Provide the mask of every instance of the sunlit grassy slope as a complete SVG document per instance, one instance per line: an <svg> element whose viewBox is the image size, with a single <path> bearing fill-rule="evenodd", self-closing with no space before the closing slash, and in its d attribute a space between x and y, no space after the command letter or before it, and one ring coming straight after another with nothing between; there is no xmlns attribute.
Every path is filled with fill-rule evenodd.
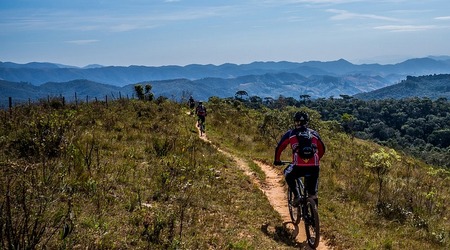
<svg viewBox="0 0 450 250"><path fill-rule="evenodd" d="M0 176L1 248L14 248L123 249L296 249L295 243L289 233L282 226L283 221L270 205L264 194L228 159L209 144L199 139L194 125L195 118L188 115L185 106L165 100L153 102L133 100L119 100L107 103L95 103L63 106L57 102L15 108L11 111L2 111L0 131ZM379 179L374 170L366 165L372 153L380 151L380 146L351 138L339 132L338 124L321 122L318 114L310 110L312 117L311 126L320 132L327 146L327 152L323 160L320 183L320 213L323 233L337 249L449 249L449 172L438 168L432 168L403 155ZM290 115L295 109L291 107L275 110L250 110L240 103L212 98L208 103L207 134L212 143L249 161L256 159L272 163L275 143L290 124ZM252 165L260 179L264 176Z"/></svg>
<svg viewBox="0 0 450 250"><path fill-rule="evenodd" d="M434 168L397 152L399 158L388 158L389 164L384 168L377 168L377 164L367 164L375 162L372 156L391 151L373 143L352 138L340 132L338 124L331 122L322 122L317 112L306 109L312 116L311 127L318 131L328 148L322 162L319 190L320 202L319 210L323 233L338 249L449 249L450 218L449 203L450 197L450 172L438 167ZM262 160L268 163L273 163L274 150L277 141L291 124L290 119L297 108L289 107L279 110L249 110L237 102L225 105L221 101L213 99L209 104L211 111L208 119L209 129L208 137L221 147L225 147L249 158ZM284 159L288 160L290 155L285 155Z"/></svg>

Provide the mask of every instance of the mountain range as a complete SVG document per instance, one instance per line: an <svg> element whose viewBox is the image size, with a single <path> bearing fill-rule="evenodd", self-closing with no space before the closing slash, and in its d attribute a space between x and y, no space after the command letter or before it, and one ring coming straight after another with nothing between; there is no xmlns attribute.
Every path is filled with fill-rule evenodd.
<svg viewBox="0 0 450 250"><path fill-rule="evenodd" d="M450 74L435 74L433 75L428 75L415 77L413 76L409 76L404 80L396 84L392 85L369 92L361 93L354 95L355 98L366 100L381 99L398 99L410 97L419 97L421 98L426 97L432 99L445 98L450 101Z"/></svg>
<svg viewBox="0 0 450 250"><path fill-rule="evenodd" d="M49 96L64 96L71 100L76 94L80 97L96 97L102 99L107 95L112 97L125 96L133 96L134 84L151 84L153 93L157 96L161 95L171 98L179 99L188 95L192 95L197 99L207 100L210 96L227 97L234 96L237 91L244 90L251 96L268 97L276 98L280 96L297 98L301 95L308 95L314 98L325 98L342 95L353 95L369 92L393 85L403 81L409 76L418 76L450 73L450 57L446 56L409 59L401 63L384 65L378 64L353 64L343 59L328 62L312 61L299 63L295 62L255 62L248 64L242 64L202 65L194 64L183 66L161 66L157 67L143 66L112 66L90 65L83 68L52 63L41 63L35 62L24 64L9 62L0 62L0 98L2 103L10 96L17 102L42 98Z"/></svg>

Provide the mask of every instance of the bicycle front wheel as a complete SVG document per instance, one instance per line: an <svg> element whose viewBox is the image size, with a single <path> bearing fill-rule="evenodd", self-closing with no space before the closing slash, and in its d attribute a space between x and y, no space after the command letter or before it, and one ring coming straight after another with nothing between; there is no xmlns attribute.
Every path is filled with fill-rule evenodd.
<svg viewBox="0 0 450 250"><path fill-rule="evenodd" d="M317 207L315 202L312 198L308 198L306 202L306 206L304 218L305 220L304 222L308 245L313 248L316 249L319 244L320 236L319 217Z"/></svg>
<svg viewBox="0 0 450 250"><path fill-rule="evenodd" d="M200 126L201 135L203 135L205 132L205 126L202 122Z"/></svg>
<svg viewBox="0 0 450 250"><path fill-rule="evenodd" d="M288 188L288 206L290 217L293 223L298 225L301 219L301 207L299 206L293 206L294 198L294 193L290 190L292 189Z"/></svg>

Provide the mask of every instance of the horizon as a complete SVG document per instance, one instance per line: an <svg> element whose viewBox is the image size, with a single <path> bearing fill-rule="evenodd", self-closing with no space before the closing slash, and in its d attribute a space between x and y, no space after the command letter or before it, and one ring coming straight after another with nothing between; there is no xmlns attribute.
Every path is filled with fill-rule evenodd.
<svg viewBox="0 0 450 250"><path fill-rule="evenodd" d="M179 67L184 67L192 65L199 65L203 66L212 65L217 67L228 64L238 65L238 66L242 65L246 65L254 63L280 63L284 62L291 63L297 63L302 64L300 63L317 62L335 62L340 60L344 60L354 65L368 65L372 64L387 65L393 65L414 59L418 59L429 58L435 60L441 60L435 58L446 58L443 60L450 60L450 55L430 55L425 57L413 58L407 58L398 62L390 63L386 63L384 64L375 62L371 63L355 63L343 58L327 61L312 60L299 62L282 60L283 61L254 61L252 62L239 64L226 62L221 64L210 64L212 63L201 64L195 63L183 65L161 65L157 66L147 65L139 65L135 64L125 65L107 65L95 64L95 63L82 66L64 64L56 62L38 61L25 62L23 63L8 61L4 61L0 60L0 63L9 63L21 65L25 65L34 63L43 64L52 64L64 67L73 67L81 69L92 67L130 67L134 66L141 67L172 67L170 66Z"/></svg>
<svg viewBox="0 0 450 250"><path fill-rule="evenodd" d="M450 39L450 2L443 0L420 1L416 0L386 0L382 1L364 0L239 0L224 1L184 0L122 0L101 1L97 0L62 1L40 0L0 1L0 57L2 61L24 64L30 62L47 62L78 67L85 67L93 64L115 66L141 65L145 66L198 65L247 64L254 62L297 62L346 60L354 64L394 64L413 58L421 58L432 56L450 55L448 43Z"/></svg>

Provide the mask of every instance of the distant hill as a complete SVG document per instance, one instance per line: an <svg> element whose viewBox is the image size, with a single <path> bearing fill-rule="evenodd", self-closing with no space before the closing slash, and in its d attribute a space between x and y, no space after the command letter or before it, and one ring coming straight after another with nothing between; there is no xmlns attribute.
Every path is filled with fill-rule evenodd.
<svg viewBox="0 0 450 250"><path fill-rule="evenodd" d="M233 78L207 78L195 80L179 79L145 82L137 83L143 85L148 84L152 85L152 92L157 96L164 96L172 99L179 100L193 94L196 99L206 100L212 96L224 98L234 96L237 91L244 90L251 96L278 98L280 96L297 98L301 95L308 95L312 98L328 98L333 96L348 95L361 99L380 99L393 98L398 99L408 97L428 97L434 99L441 97L450 98L450 74L432 75L416 77L409 76L397 84L391 85L382 77L371 77L364 75L351 75L339 77L335 76L315 76L307 77L292 73L281 73L261 75L250 75ZM134 83L121 87L84 80L77 80L59 83L50 82L37 86L23 82L13 82L0 80L0 105L7 106L8 97L12 97L15 103L41 99L50 96L63 96L69 101L73 101L76 94L78 99L95 99L104 100L107 95L109 99L115 99L121 97L134 97Z"/></svg>
<svg viewBox="0 0 450 250"><path fill-rule="evenodd" d="M412 76L409 76L404 80L397 84L392 85L369 92L365 93L361 93L354 95L355 98L362 99L388 99L386 98L400 99L410 97L427 97L431 99L444 98L450 99L450 74L440 74L438 75L429 75L416 77Z"/></svg>
<svg viewBox="0 0 450 250"><path fill-rule="evenodd" d="M182 79L143 82L137 83L143 85L148 84L152 85L152 92L157 96L165 96L169 98L178 100L189 95L194 95L196 99L206 100L212 96L217 96L222 98L233 97L237 91L244 90L251 96L278 98L280 96L297 98L301 95L307 94L314 98L336 96L343 94L349 95L378 89L389 85L391 83L380 77L372 77L363 75L333 76L313 76L307 77L293 73L267 73L263 75L248 75L235 78L205 78L196 80ZM120 87L87 80L75 80L61 83L51 82L36 86L29 83L4 81L0 80L0 98L3 102L11 96L17 102L21 102L54 96L63 96L68 100L72 100L76 93L79 99L87 97L103 99L107 96L116 99L119 95L132 97L134 93L134 83Z"/></svg>
<svg viewBox="0 0 450 250"><path fill-rule="evenodd" d="M123 86L139 82L178 79L182 78L192 80L208 78L235 78L248 75L258 75L282 73L293 73L309 77L315 75L343 76L348 75L362 75L382 77L394 84L408 75L415 76L431 74L450 74L450 59L444 60L428 58L415 58L396 64L383 65L377 64L369 64L355 65L343 59L328 62L312 61L299 63L295 62L256 62L238 65L229 63L216 66L211 64L205 65L193 64L185 66L162 66L158 67L138 66L111 66L91 65L83 68L47 63L35 63L19 64L8 62L0 62L0 79L15 82L28 82L34 85L38 85L48 82L66 82L79 79L85 79L96 82L118 86Z"/></svg>
<svg viewBox="0 0 450 250"><path fill-rule="evenodd" d="M0 106L6 107L8 104L8 98L12 97L14 104L43 99L49 97L56 97L63 96L67 101L71 101L75 100L75 94L79 100L93 100L96 98L103 101L107 95L110 98L117 98L121 95L131 97L133 90L131 87L120 87L98 83L86 80L77 80L59 83L50 82L37 86L23 82L13 82L0 80Z"/></svg>
<svg viewBox="0 0 450 250"><path fill-rule="evenodd" d="M115 66L89 65L82 68L58 64L33 62L25 64L20 64L9 62L0 62L0 104L4 106L10 96L16 102L20 102L55 96L64 96L69 100L77 94L79 98L89 97L102 99L106 96L116 99L119 95L132 96L134 92L134 84L152 84L152 91L156 96L160 95L179 100L191 94L197 99L207 100L210 96L233 97L237 91L244 90L251 96L278 98L280 96L297 98L301 95L308 95L312 98L338 97L342 95L357 95L361 98L378 98L407 95L447 96L448 91L444 81L438 86L424 90L425 86L411 80L416 76L443 74L450 74L450 59L444 55L440 57L411 59L401 63L388 65L372 64L355 65L343 59L328 62L312 61L300 63L283 61L279 62L256 62L240 65L234 64L210 65L164 66L158 67L136 66L123 67ZM374 91L399 83L396 89Z"/></svg>
<svg viewBox="0 0 450 250"><path fill-rule="evenodd" d="M372 77L363 75L335 76L313 76L307 77L293 73L269 73L262 75L252 75L242 76L235 78L206 78L195 80L182 79L150 82L153 87L154 94L172 97L181 97L183 93L194 94L195 97L206 100L211 96L226 97L233 97L237 91L244 90L251 96L267 97L278 98L279 96L299 98L300 95L309 95L313 98L336 96L343 94L351 95L362 92L369 91L384 87L390 84L387 80L379 77Z"/></svg>

